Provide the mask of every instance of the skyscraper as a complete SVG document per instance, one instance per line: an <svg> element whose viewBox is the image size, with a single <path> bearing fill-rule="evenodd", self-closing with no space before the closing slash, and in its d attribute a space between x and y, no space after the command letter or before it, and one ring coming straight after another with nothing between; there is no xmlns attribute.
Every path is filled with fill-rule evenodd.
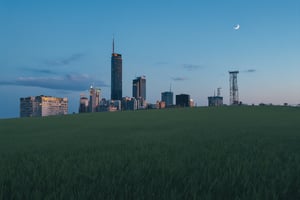
<svg viewBox="0 0 300 200"><path fill-rule="evenodd" d="M133 80L133 88L132 86L133 90L132 90L133 92L133 97L137 99L142 98L144 100L146 100L146 77L144 76L140 76L142 77L137 77L137 78Z"/></svg>
<svg viewBox="0 0 300 200"><path fill-rule="evenodd" d="M238 105L239 103L238 85L237 82L237 73L238 75L239 71L229 71L230 79L229 78L230 86L230 105Z"/></svg>
<svg viewBox="0 0 300 200"><path fill-rule="evenodd" d="M84 113L89 112L89 99L86 97L82 95L81 95L80 99L79 112L80 113Z"/></svg>
<svg viewBox="0 0 300 200"><path fill-rule="evenodd" d="M111 60L111 100L122 100L122 55L114 52L114 39L113 41L113 48Z"/></svg>
<svg viewBox="0 0 300 200"><path fill-rule="evenodd" d="M94 89L92 85L90 88L90 93L89 108L89 112L97 112L100 100L100 89L95 88Z"/></svg>
<svg viewBox="0 0 300 200"><path fill-rule="evenodd" d="M166 107L168 107L173 106L174 102L173 104L173 98L174 100L173 96L173 92L169 91L165 91L167 92L162 92L161 95L161 101L165 102Z"/></svg>

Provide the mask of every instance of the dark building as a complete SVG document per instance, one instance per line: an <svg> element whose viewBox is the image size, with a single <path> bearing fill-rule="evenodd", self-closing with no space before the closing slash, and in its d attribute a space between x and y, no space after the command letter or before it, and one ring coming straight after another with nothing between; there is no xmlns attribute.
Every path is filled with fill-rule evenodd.
<svg viewBox="0 0 300 200"><path fill-rule="evenodd" d="M111 99L114 100L122 100L122 55L114 52L114 40L113 43L113 50L111 60Z"/></svg>
<svg viewBox="0 0 300 200"><path fill-rule="evenodd" d="M208 97L208 106L212 106L210 107L217 106L222 106L223 104L223 97L219 96L210 96L212 97Z"/></svg>
<svg viewBox="0 0 300 200"><path fill-rule="evenodd" d="M168 107L169 107L173 106L174 102L173 104L173 92L169 91L165 91L167 92L162 92L161 95L161 101L165 102L165 106Z"/></svg>
<svg viewBox="0 0 300 200"><path fill-rule="evenodd" d="M81 96L80 100L79 113L84 113L89 112L89 101L87 97L83 96Z"/></svg>
<svg viewBox="0 0 300 200"><path fill-rule="evenodd" d="M181 95L176 95L176 106L183 107L190 107L190 95L186 94L179 94Z"/></svg>
<svg viewBox="0 0 300 200"><path fill-rule="evenodd" d="M146 80L145 76L140 76L142 77L137 77L137 78L133 80L133 85L132 89L133 93L133 97L137 99L142 98L140 99L146 100Z"/></svg>
<svg viewBox="0 0 300 200"><path fill-rule="evenodd" d="M137 100L134 98L127 97L123 97L122 100L122 104L121 106L122 110L137 110Z"/></svg>

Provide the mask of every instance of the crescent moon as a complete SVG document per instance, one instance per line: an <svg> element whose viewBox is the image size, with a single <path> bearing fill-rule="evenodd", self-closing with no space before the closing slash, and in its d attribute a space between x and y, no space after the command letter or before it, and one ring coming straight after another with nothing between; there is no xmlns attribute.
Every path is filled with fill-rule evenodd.
<svg viewBox="0 0 300 200"><path fill-rule="evenodd" d="M240 29L240 25L238 24L233 27L235 30L239 30Z"/></svg>

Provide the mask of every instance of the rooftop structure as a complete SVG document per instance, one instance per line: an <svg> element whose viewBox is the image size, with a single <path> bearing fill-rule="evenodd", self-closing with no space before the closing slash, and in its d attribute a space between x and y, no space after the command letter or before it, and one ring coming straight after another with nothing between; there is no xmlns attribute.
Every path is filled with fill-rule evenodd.
<svg viewBox="0 0 300 200"><path fill-rule="evenodd" d="M212 107L221 106L223 105L223 97L221 95L221 88L219 88L221 87L217 88L217 97L214 93L214 96L212 96L208 97L208 106Z"/></svg>

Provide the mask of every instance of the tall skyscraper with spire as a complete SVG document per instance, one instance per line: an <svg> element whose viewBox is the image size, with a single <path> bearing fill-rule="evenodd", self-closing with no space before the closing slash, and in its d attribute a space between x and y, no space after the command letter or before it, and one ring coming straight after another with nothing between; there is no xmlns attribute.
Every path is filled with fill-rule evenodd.
<svg viewBox="0 0 300 200"><path fill-rule="evenodd" d="M111 100L122 100L122 55L117 53L115 53L114 42L114 38L113 40L112 48L111 67Z"/></svg>

